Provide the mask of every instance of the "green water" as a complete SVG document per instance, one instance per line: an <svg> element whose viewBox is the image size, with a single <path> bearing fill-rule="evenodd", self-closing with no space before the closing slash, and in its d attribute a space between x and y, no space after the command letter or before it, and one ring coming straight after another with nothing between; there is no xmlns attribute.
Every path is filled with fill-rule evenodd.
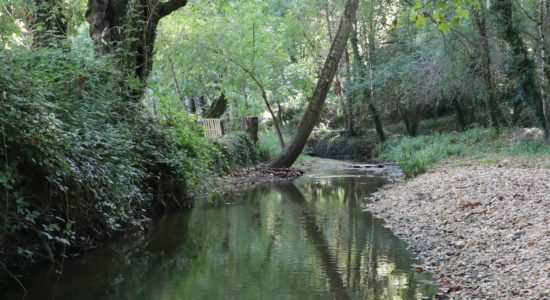
<svg viewBox="0 0 550 300"><path fill-rule="evenodd" d="M432 296L437 288L427 280L427 274L420 274L410 270L414 262L406 249L406 245L369 214L361 211L360 206L367 196L385 183L383 178L362 173L333 174L304 177L292 182L260 187L213 201L205 201L190 211L165 214L155 218L146 233L126 235L96 250L54 266L37 268L25 283L29 293L25 296L8 296L15 299L303 299L419 299Z"/></svg>

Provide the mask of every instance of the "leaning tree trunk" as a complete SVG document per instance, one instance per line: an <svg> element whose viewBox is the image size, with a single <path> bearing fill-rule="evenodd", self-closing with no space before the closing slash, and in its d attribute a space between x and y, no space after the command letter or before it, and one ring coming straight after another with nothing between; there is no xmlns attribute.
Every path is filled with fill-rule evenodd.
<svg viewBox="0 0 550 300"><path fill-rule="evenodd" d="M226 98L224 93L222 92L219 97L215 98L212 103L210 107L206 113L204 115L205 118L220 118L225 112L227 110L228 102Z"/></svg>
<svg viewBox="0 0 550 300"><path fill-rule="evenodd" d="M90 25L90 35L97 45L100 53L105 54L111 54L116 53L122 70L129 76L134 76L144 84L152 68L154 47L157 26L161 19L181 7L187 5L187 0L171 0L164 2L157 0L88 0L86 18Z"/></svg>
<svg viewBox="0 0 550 300"><path fill-rule="evenodd" d="M322 70L312 97L297 128L295 133L290 141L284 148L281 154L268 164L272 167L278 168L285 167L290 167L298 157L302 151L314 127L318 122L327 94L330 89L333 80L338 67L339 61L346 46L351 31L358 5L358 0L347 0L345 6L338 29Z"/></svg>

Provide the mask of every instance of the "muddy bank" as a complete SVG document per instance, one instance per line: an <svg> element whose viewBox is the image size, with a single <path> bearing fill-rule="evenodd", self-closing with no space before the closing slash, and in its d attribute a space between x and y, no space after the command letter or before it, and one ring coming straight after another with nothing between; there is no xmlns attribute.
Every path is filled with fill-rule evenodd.
<svg viewBox="0 0 550 300"><path fill-rule="evenodd" d="M524 168L506 162L488 166L458 166L448 163L446 168L439 168L408 181L388 186L372 196L366 208L378 217L383 218L394 232L409 242L411 251L424 261L422 268L433 272L446 290L452 291L450 297L456 299L549 299L550 290L550 169L534 167Z"/></svg>
<svg viewBox="0 0 550 300"><path fill-rule="evenodd" d="M232 172L217 179L216 186L216 190L220 193L229 193L252 187L252 186L263 183L274 182L284 180L290 180L301 176L307 172L335 170L344 170L352 167L353 163L347 161L332 159L304 156L290 168L275 169L262 166L256 166L245 168L235 169Z"/></svg>
<svg viewBox="0 0 550 300"><path fill-rule="evenodd" d="M303 170L296 168L291 168L275 169L264 167L257 166L253 167L245 168L235 170L228 174L220 178L220 182L217 190L221 193L228 193L237 192L254 186L258 184L286 180L290 180L301 176L305 173Z"/></svg>

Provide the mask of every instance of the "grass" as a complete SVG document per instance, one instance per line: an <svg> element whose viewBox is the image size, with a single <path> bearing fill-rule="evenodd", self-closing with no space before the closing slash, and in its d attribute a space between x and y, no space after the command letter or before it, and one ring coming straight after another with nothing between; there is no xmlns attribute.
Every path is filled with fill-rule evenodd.
<svg viewBox="0 0 550 300"><path fill-rule="evenodd" d="M550 146L546 143L539 139L521 138L513 138L519 134L519 129L508 129L498 132L492 129L476 128L463 132L456 132L436 133L413 138L405 137L398 139L392 139L384 144L377 147L375 151L379 158L395 161L400 165L406 177L411 177L425 172L439 162L452 158L472 158L484 164L494 164L505 158L515 159L517 157L523 157L523 161L533 161L534 157L542 156L550 157Z"/></svg>

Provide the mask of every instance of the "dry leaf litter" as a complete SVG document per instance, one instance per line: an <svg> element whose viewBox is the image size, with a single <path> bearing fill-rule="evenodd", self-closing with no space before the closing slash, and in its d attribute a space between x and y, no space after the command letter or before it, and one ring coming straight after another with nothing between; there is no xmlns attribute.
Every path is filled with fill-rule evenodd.
<svg viewBox="0 0 550 300"><path fill-rule="evenodd" d="M432 272L452 299L550 299L550 169L527 169L508 167L455 167L447 170L436 170L407 181L388 186L371 196L367 209L386 221L388 226L399 236L408 241L410 250L422 260L424 269Z"/></svg>

